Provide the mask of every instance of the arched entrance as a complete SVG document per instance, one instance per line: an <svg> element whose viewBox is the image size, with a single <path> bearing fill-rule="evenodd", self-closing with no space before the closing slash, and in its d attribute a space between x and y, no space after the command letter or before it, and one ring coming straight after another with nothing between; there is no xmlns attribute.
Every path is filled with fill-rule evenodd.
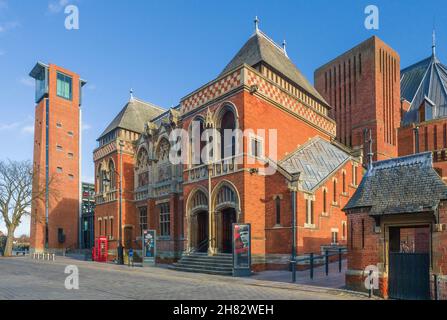
<svg viewBox="0 0 447 320"><path fill-rule="evenodd" d="M216 246L217 252L224 253L232 253L233 249L232 230L232 225L239 221L240 209L239 199L235 187L226 181L215 189L214 197L214 203L216 224Z"/></svg>
<svg viewBox="0 0 447 320"><path fill-rule="evenodd" d="M204 190L198 189L193 191L188 199L187 207L188 213L188 221L187 219L188 227L188 245L189 249L198 252L207 252L209 247L209 219L208 202L208 198Z"/></svg>
<svg viewBox="0 0 447 320"><path fill-rule="evenodd" d="M209 216L208 211L199 211L196 213L197 231L197 235L196 239L195 248L197 252L207 252L208 250L209 228Z"/></svg>

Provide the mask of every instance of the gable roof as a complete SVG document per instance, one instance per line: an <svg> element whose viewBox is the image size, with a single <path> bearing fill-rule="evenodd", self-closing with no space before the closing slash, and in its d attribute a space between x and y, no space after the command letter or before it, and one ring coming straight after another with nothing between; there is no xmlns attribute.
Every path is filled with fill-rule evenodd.
<svg viewBox="0 0 447 320"><path fill-rule="evenodd" d="M301 72L288 57L284 49L277 44L260 30L257 30L248 40L234 57L224 69L219 76L237 68L243 64L253 66L261 62L263 62L282 74L303 89L326 105L329 105L325 100L303 75Z"/></svg>
<svg viewBox="0 0 447 320"><path fill-rule="evenodd" d="M351 158L350 154L346 152L336 145L317 136L310 140L305 144L300 147L294 152L279 162L280 167L290 174L300 172L300 179L302 183L301 187L306 191L313 192L325 181L331 176L343 165Z"/></svg>
<svg viewBox="0 0 447 320"><path fill-rule="evenodd" d="M434 105L432 115L433 119L447 117L447 67L441 63L434 52L432 56L402 70L401 73L401 97L410 102L410 107L408 111L404 116L402 121L404 125L418 122L418 111L420 107L427 100L431 101Z"/></svg>
<svg viewBox="0 0 447 320"><path fill-rule="evenodd" d="M98 139L98 140L107 134L111 132L117 128L120 128L140 133L144 131L144 126L146 122L159 115L166 111L166 110L152 104L132 97L129 101L112 121L103 132Z"/></svg>
<svg viewBox="0 0 447 320"><path fill-rule="evenodd" d="M370 208L370 215L381 215L405 213L413 213L431 211L435 209L441 200L447 200L447 186L441 179L433 168L432 153L428 152L373 163L372 167L368 173L364 176L360 185L343 210L348 211L352 209L363 208Z"/></svg>

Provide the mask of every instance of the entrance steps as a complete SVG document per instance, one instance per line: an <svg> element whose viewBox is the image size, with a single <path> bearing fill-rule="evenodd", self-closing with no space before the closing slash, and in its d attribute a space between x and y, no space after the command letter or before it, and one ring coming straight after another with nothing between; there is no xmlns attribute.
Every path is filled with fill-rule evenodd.
<svg viewBox="0 0 447 320"><path fill-rule="evenodd" d="M179 271L192 272L218 275L222 275L233 276L233 262L231 254L225 254L221 253L213 256L210 256L206 253L193 252L195 253L184 254L180 260L169 267L171 269Z"/></svg>

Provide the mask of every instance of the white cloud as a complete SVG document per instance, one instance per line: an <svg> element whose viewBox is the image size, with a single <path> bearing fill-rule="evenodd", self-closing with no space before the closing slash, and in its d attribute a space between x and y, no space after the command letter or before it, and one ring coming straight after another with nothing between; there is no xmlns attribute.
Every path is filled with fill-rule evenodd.
<svg viewBox="0 0 447 320"><path fill-rule="evenodd" d="M34 134L34 125L29 125L22 127L21 132L25 134Z"/></svg>
<svg viewBox="0 0 447 320"><path fill-rule="evenodd" d="M28 77L24 77L20 78L20 83L26 86L30 87L34 87L35 83L35 82L32 78Z"/></svg>
<svg viewBox="0 0 447 320"><path fill-rule="evenodd" d="M82 126L82 131L86 131L90 129L91 129L91 125L90 125L86 123L85 122Z"/></svg>
<svg viewBox="0 0 447 320"><path fill-rule="evenodd" d="M60 12L68 5L70 1L68 0L59 0L57 1L50 1L50 3L48 5L48 11L51 13L58 13Z"/></svg>
<svg viewBox="0 0 447 320"><path fill-rule="evenodd" d="M14 22L8 22L1 24L0 25L0 33L4 33L11 30L18 28L20 25L20 23L16 21L12 21Z"/></svg>
<svg viewBox="0 0 447 320"><path fill-rule="evenodd" d="M0 131L7 131L12 130L18 128L21 124L23 122L11 122L13 123L0 124Z"/></svg>
<svg viewBox="0 0 447 320"><path fill-rule="evenodd" d="M94 183L94 178L89 176L82 176L81 179L82 182L90 183Z"/></svg>

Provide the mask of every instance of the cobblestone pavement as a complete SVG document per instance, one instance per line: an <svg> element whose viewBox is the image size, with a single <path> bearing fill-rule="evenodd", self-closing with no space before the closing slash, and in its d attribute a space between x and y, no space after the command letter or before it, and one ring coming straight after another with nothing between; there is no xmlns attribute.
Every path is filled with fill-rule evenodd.
<svg viewBox="0 0 447 320"><path fill-rule="evenodd" d="M160 299L205 300L209 299L218 300L258 299L263 300L313 300L317 299L328 300L342 300L366 299L364 295L350 293L344 291L276 282L258 280L250 278L237 278L180 272L161 268L147 268L122 266L82 261L66 258L58 257L56 261L39 261L33 260L28 256L18 258L0 258L0 299L24 299L28 300L43 299L97 299L102 300L139 299ZM64 272L67 265L76 265L79 270L79 290L66 290L64 284L67 276Z"/></svg>

